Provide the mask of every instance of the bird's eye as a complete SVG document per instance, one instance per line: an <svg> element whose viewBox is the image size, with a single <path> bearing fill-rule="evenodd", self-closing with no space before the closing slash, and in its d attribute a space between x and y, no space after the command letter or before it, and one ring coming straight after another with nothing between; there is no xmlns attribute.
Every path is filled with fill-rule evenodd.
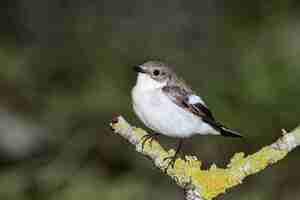
<svg viewBox="0 0 300 200"><path fill-rule="evenodd" d="M153 73L154 76L158 76L160 73L160 71L158 70L154 70Z"/></svg>

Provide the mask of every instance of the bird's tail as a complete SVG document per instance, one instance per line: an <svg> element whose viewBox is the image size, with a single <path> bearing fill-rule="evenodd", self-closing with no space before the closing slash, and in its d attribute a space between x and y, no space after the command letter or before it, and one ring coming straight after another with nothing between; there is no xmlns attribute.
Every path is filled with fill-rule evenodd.
<svg viewBox="0 0 300 200"><path fill-rule="evenodd" d="M243 136L238 132L234 130L227 128L223 126L222 126L220 127L219 127L221 135L229 137L235 137L242 138Z"/></svg>
<svg viewBox="0 0 300 200"><path fill-rule="evenodd" d="M211 126L222 135L225 136L229 137L233 137L242 138L243 136L238 132L234 130L228 128L213 119L205 118L203 118L203 121L207 123Z"/></svg>

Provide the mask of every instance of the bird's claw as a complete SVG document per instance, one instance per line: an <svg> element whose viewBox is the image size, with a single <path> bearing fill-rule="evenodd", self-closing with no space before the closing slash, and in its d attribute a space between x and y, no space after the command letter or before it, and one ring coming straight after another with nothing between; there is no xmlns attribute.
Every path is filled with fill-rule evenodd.
<svg viewBox="0 0 300 200"><path fill-rule="evenodd" d="M150 146L152 149L152 143L154 139L154 138L158 136L159 135L155 133L153 134L149 134L142 136L141 140L142 150L143 151L144 151L144 147L146 142L149 141L150 142Z"/></svg>
<svg viewBox="0 0 300 200"><path fill-rule="evenodd" d="M170 156L163 159L164 162L168 160L169 160L169 161L166 168L164 169L164 173L167 173L167 171L169 168L170 167L174 168L174 167L177 157L175 154L174 156Z"/></svg>

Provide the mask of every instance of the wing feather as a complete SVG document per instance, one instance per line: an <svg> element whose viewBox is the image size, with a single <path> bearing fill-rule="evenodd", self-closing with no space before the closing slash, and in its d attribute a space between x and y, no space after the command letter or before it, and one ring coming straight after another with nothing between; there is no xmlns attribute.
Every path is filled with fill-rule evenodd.
<svg viewBox="0 0 300 200"><path fill-rule="evenodd" d="M195 94L193 94L192 90L178 87L179 86L168 86L168 85L164 87L163 86L162 90L175 104L181 107L187 111L192 113L199 117L205 122L212 126L213 128L221 133L221 135L233 137L242 137L239 133L233 130L227 128L220 123L216 121L208 107L203 102L199 96L200 101L197 103L192 103L190 102L195 102L189 99L192 95L195 100Z"/></svg>
<svg viewBox="0 0 300 200"><path fill-rule="evenodd" d="M206 105L203 104L202 101L197 103L191 104L189 99L191 96L195 96L193 97L197 96L190 91L192 90L186 90L177 86L164 86L162 90L174 103L186 110L202 118L208 118L212 120L214 120L214 118L212 114ZM201 99L200 96L199 99Z"/></svg>

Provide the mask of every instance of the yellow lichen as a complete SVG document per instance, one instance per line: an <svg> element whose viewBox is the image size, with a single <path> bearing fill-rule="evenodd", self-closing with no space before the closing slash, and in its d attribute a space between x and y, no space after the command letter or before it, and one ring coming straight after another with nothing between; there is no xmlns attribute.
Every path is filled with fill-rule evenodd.
<svg viewBox="0 0 300 200"><path fill-rule="evenodd" d="M196 158L197 157L189 156L184 157L186 158L186 165L187 167L185 169L185 174L188 176L193 176L195 172L196 172L201 169L201 165L202 165L201 161Z"/></svg>
<svg viewBox="0 0 300 200"><path fill-rule="evenodd" d="M193 182L198 185L200 186L202 194L205 199L211 199L218 195L218 194L223 193L225 192L227 179L228 175L226 174L224 169L214 168L215 169L205 170L201 170L197 173L195 178Z"/></svg>
<svg viewBox="0 0 300 200"><path fill-rule="evenodd" d="M231 163L227 166L230 167L237 164L241 164L240 162L245 160L244 158L245 154L242 152L238 152L240 153L235 153L233 157L231 158L230 162Z"/></svg>
<svg viewBox="0 0 300 200"><path fill-rule="evenodd" d="M136 136L140 139L145 135L148 133L144 130L140 128L133 127L132 130L133 128L133 132L135 135Z"/></svg>
<svg viewBox="0 0 300 200"><path fill-rule="evenodd" d="M248 175L259 172L265 168L270 164L275 162L283 158L287 153L286 151L276 150L271 147L265 147L257 153L249 156L245 158L243 153L236 153L233 157L227 169L223 169L219 168L215 165L212 165L209 170L199 170L194 176L193 181L195 185L198 185L201 190L202 194L205 199L211 199L226 191L226 189L230 188L241 183L243 179Z"/></svg>

